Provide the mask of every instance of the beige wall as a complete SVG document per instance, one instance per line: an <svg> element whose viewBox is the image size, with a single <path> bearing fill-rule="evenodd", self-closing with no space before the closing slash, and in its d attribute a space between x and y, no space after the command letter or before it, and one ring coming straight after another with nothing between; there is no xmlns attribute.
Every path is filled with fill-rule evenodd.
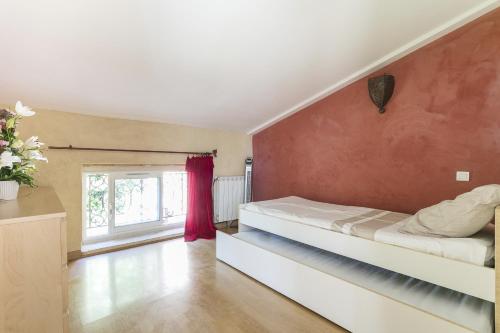
<svg viewBox="0 0 500 333"><path fill-rule="evenodd" d="M69 144L76 146L146 149L201 151L210 151L218 148L218 156L215 160L215 175L243 175L244 159L251 154L251 139L247 134L167 124L126 120L89 116L60 112L36 110L37 116L23 119L19 127L21 137L26 138L32 135L38 135L41 141L49 145L65 146ZM49 185L55 188L68 214L68 251L80 250L82 236L82 194L81 173L83 164L117 163L122 164L171 164L184 163L186 155L114 152L61 151L49 150L44 152L49 160L48 164L39 163L40 171L37 176L39 185Z"/></svg>

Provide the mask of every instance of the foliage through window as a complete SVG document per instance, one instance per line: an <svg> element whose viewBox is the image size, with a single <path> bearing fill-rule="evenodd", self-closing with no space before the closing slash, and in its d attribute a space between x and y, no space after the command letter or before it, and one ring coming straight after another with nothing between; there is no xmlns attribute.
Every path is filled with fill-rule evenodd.
<svg viewBox="0 0 500 333"><path fill-rule="evenodd" d="M89 175L86 177L87 183L86 182L87 190L87 203L86 207L87 217L87 228L95 228L109 225L108 224L108 175L97 174L95 175Z"/></svg>
<svg viewBox="0 0 500 333"><path fill-rule="evenodd" d="M160 220L159 203L159 178L125 178L125 179L115 179L115 196L114 205L115 225L119 226L156 221Z"/></svg>

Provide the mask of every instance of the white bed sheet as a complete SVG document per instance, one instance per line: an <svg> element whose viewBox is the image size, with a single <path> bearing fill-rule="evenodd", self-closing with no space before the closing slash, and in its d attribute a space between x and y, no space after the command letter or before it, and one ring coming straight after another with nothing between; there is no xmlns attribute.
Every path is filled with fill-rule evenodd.
<svg viewBox="0 0 500 333"><path fill-rule="evenodd" d="M405 234L398 231L403 221L377 230L374 235L375 241L407 248L417 251L481 266L492 265L494 254L494 231L487 228L474 236L467 238L430 237ZM246 210L276 217L289 221L343 233L350 234L349 228L339 228L335 222L351 217L366 214L374 209L369 208L339 205L312 201L294 196L279 199L248 203L240 206L240 209Z"/></svg>
<svg viewBox="0 0 500 333"><path fill-rule="evenodd" d="M407 248L421 252L448 258L481 266L490 266L493 264L494 252L494 228L491 224L472 237L466 238L429 237L417 235L413 235L400 232L399 229L405 221L377 230L375 234L375 241Z"/></svg>
<svg viewBox="0 0 500 333"><path fill-rule="evenodd" d="M233 235L235 237L323 272L404 303L481 333L493 333L494 304L468 295L400 274L342 256L260 230L253 230L238 233Z"/></svg>

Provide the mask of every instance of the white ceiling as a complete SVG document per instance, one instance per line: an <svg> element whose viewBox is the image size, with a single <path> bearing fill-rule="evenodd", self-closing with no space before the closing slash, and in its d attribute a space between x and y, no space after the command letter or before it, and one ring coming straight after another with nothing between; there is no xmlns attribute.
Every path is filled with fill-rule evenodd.
<svg viewBox="0 0 500 333"><path fill-rule="evenodd" d="M390 0L89 0L0 0L0 103L14 104L17 99L35 107L124 118L159 121L242 131L257 130L331 92L358 77L447 31L498 5L499 0L426 0L412 1Z"/></svg>

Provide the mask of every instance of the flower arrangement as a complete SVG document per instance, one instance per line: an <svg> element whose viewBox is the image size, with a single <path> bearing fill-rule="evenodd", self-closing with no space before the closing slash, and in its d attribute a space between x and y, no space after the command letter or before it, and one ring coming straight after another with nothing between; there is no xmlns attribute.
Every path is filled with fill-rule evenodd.
<svg viewBox="0 0 500 333"><path fill-rule="evenodd" d="M20 102L16 102L15 111L7 109L0 109L0 183L8 181L15 181L19 185L23 184L34 187L34 174L36 171L35 161L43 161L47 162L47 160L41 153L41 147L43 143L39 142L38 137L34 136L24 141L19 138L19 134L16 130L19 121L23 118L35 115L35 112Z"/></svg>

